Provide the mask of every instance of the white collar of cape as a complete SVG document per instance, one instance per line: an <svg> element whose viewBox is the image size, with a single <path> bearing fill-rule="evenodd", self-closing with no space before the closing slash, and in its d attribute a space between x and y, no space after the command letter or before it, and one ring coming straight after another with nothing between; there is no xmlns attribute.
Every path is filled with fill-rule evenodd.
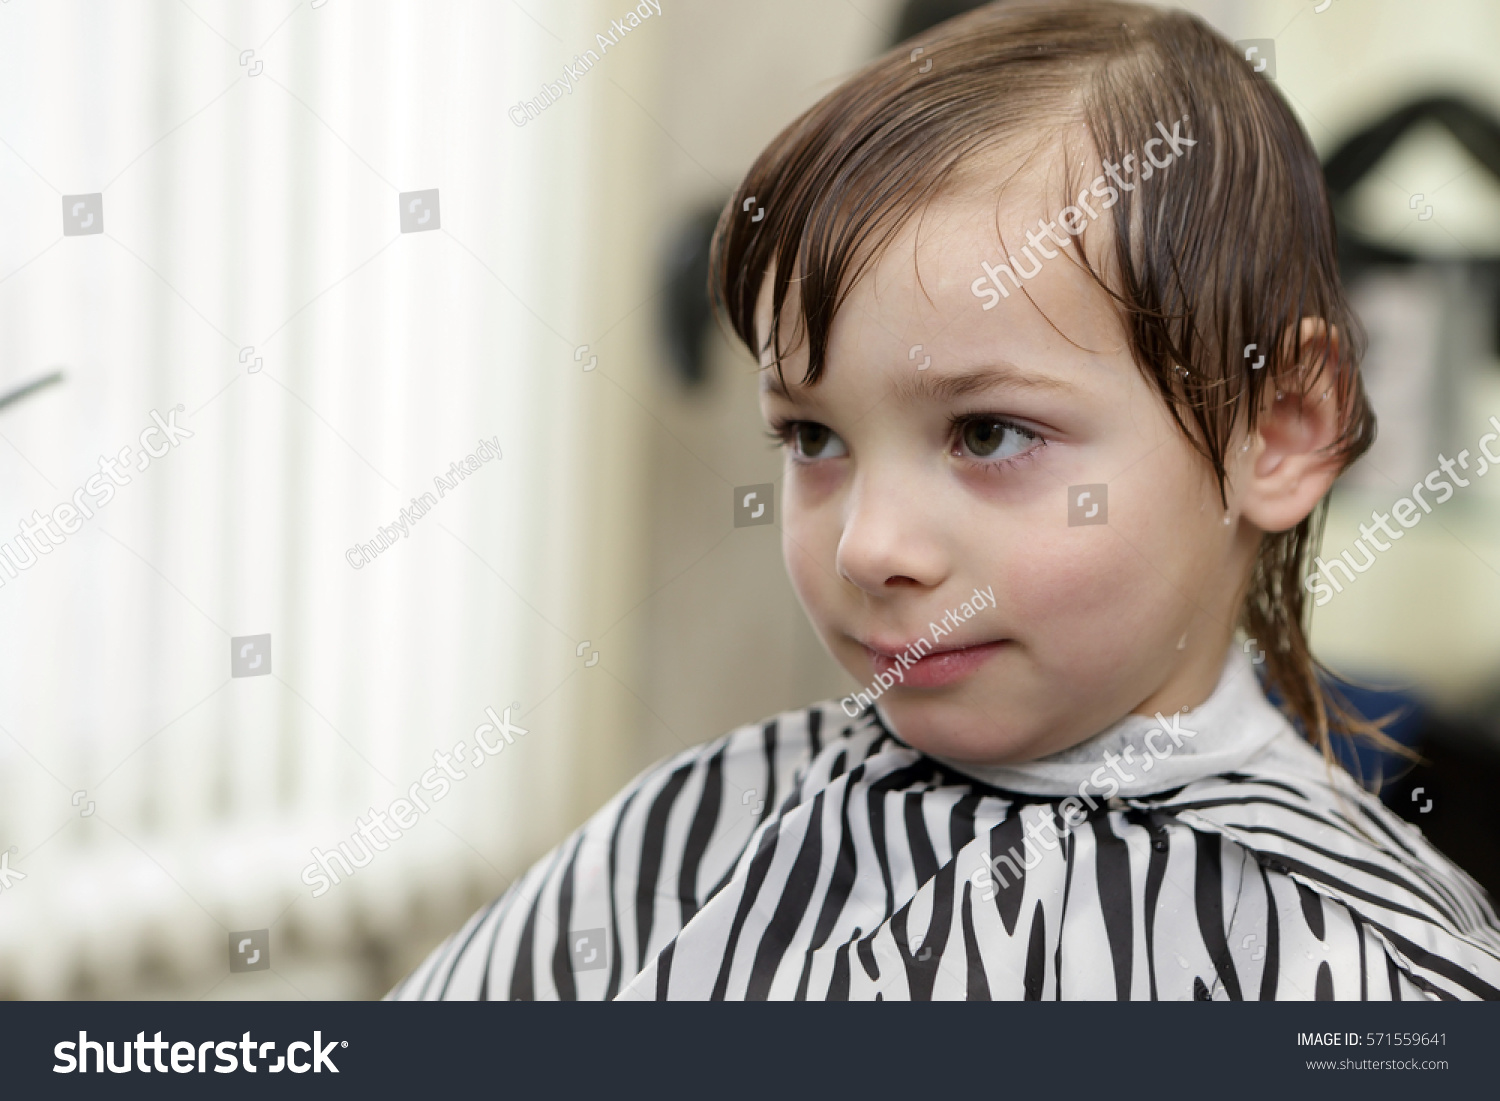
<svg viewBox="0 0 1500 1101"><path fill-rule="evenodd" d="M1282 735L1297 736L1287 719L1268 701L1255 675L1253 662L1246 651L1231 645L1214 690L1202 704L1180 714L1180 730L1195 732L1193 737L1182 735L1180 747L1163 733L1152 740L1159 750L1172 749L1165 759L1155 758L1144 738L1162 725L1153 717L1130 714L1085 741L1054 755L1017 765L987 766L933 756L952 770L1009 791L1042 796L1077 795L1081 784L1096 798L1102 791L1088 779L1104 766L1106 751L1122 757L1127 746L1135 746L1134 762L1120 767L1135 778L1127 782L1106 767L1104 775L1119 783L1118 797L1140 797L1178 788L1190 782L1239 769ZM879 714L888 729L900 734L883 709ZM1143 758L1153 763L1148 771L1139 767Z"/></svg>

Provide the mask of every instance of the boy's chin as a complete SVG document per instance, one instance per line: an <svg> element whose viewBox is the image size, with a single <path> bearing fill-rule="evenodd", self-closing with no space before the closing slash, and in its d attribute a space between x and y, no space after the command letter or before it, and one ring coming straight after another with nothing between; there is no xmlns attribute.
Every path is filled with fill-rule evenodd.
<svg viewBox="0 0 1500 1101"><path fill-rule="evenodd" d="M991 766L1020 764L1054 751L1044 747L1037 732L980 712L972 705L919 697L915 694L892 690L879 701L880 710L901 740L923 753L963 763Z"/></svg>

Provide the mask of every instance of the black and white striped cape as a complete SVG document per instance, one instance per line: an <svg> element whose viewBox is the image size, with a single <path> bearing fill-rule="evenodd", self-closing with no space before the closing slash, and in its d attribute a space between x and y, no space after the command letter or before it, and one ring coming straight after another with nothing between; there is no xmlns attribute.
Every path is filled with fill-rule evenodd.
<svg viewBox="0 0 1500 1101"><path fill-rule="evenodd" d="M1059 820L1059 798L1018 794L974 780L902 743L872 706L851 721L833 702L743 728L646 771L494 903L479 912L387 996L400 999L1199 999L1500 999L1500 925L1481 888L1403 823L1287 728L1240 770L1196 779L1168 792L1106 801L1052 846L1025 846L1024 829ZM1020 875L988 879L991 854L1023 855Z"/></svg>

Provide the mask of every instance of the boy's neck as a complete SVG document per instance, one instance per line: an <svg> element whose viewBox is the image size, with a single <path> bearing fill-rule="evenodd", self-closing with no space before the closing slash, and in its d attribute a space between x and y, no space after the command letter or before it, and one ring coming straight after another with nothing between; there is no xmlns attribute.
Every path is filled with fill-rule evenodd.
<svg viewBox="0 0 1500 1101"><path fill-rule="evenodd" d="M1149 717L1132 712L1085 741L1045 758L1010 766L985 766L937 757L952 770L1006 790L1046 796L1064 796L1083 791L1094 797L1118 795L1129 799L1171 789L1201 778L1238 769L1279 736L1295 733L1283 715L1268 701L1255 674L1254 655L1227 643L1219 653L1214 687L1184 714L1179 707L1153 711Z"/></svg>
<svg viewBox="0 0 1500 1101"><path fill-rule="evenodd" d="M1168 715L1200 706L1213 692L1224 670L1225 652L1232 638L1232 632L1219 630L1207 639L1198 639L1189 647L1185 634L1180 660L1163 683L1132 709L1131 714L1150 717L1159 712ZM1246 652L1254 649L1253 639Z"/></svg>

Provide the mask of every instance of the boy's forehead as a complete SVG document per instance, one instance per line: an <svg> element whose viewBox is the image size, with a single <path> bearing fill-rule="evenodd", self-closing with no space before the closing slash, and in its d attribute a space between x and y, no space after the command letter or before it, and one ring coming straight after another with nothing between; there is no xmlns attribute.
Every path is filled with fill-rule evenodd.
<svg viewBox="0 0 1500 1101"><path fill-rule="evenodd" d="M1105 291L1071 258L1058 249L1020 294L1013 293L995 309L987 311L971 284L985 277L982 262L1003 262L994 245L975 244L922 250L917 257L920 279L914 273L911 247L890 249L881 270L866 273L841 304L830 328L824 371L834 375L846 362L912 368L929 356L934 362L927 370L935 377L963 365L1018 363L1030 366L1064 357L1072 361L1089 353L1110 354L1127 340L1122 322ZM809 354L796 301L789 300L782 312L782 361L786 385L782 385L769 348L760 353L760 387L769 394L810 397L818 388L800 386ZM769 305L758 320L758 334L769 333Z"/></svg>
<svg viewBox="0 0 1500 1101"><path fill-rule="evenodd" d="M860 274L846 289L831 327L829 355L837 360L840 345L854 339L863 347L885 333L902 352L912 340L931 346L936 341L980 356L993 339L1011 345L1045 339L1042 328L1055 335L1057 324L1088 342L1116 344L1118 320L1104 291L1077 261L1082 240L1096 269L1108 272L1112 227L1107 216L1089 224L1083 238L1069 237L1056 221L1080 187L1086 190L1092 177L1087 156L1077 141L1056 139L1042 144L1012 144L969 157L944 188L911 214L872 259L860 265L858 256L845 268ZM793 272L781 312L781 343L787 386L796 394L807 352L801 313L800 262ZM1040 276L1029 279L1021 295L1009 294L1001 310L987 310L972 284L986 276L985 264L1000 265L1021 255L1028 264L1042 257ZM761 281L756 313L756 336L765 345L771 327L774 271ZM770 348L761 349L761 387L769 393L783 393Z"/></svg>
<svg viewBox="0 0 1500 1101"><path fill-rule="evenodd" d="M901 227L873 261L861 265L857 259L850 267L860 270L859 277L845 288L834 323L835 331L845 327L852 315L867 314L891 323L908 324L917 314L961 310L967 305L955 291L967 294L966 288L980 270L981 261L999 256L1000 238L990 225L992 208L976 195L959 195L936 200ZM792 357L804 349L798 338L802 332L801 261L791 275L781 313L783 359ZM761 281L756 308L756 334L765 346L771 328L774 278L774 269ZM764 346L759 353L762 366L772 363L772 350Z"/></svg>

